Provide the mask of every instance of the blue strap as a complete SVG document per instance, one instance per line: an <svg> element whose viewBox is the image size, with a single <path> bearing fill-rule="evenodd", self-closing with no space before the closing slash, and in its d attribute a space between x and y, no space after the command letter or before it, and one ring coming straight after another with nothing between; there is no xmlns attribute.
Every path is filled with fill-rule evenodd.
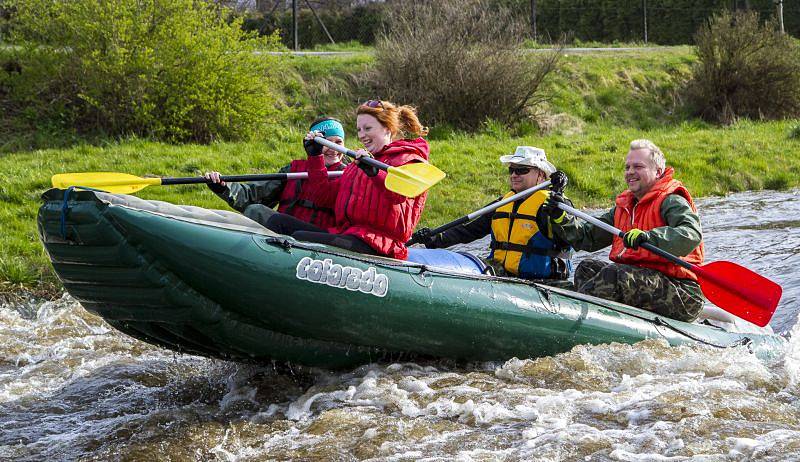
<svg viewBox="0 0 800 462"><path fill-rule="evenodd" d="M61 210L60 221L60 232L62 239L66 240L66 214L69 209L68 206L68 200L71 193L74 189L74 186L70 186L65 192L63 198Z"/></svg>
<svg viewBox="0 0 800 462"><path fill-rule="evenodd" d="M63 198L61 210L60 221L60 233L62 238L66 240L66 215L69 209L68 205L68 201L72 191L76 188L83 190L87 190L101 192L108 192L102 190L89 187L81 186L71 186L66 189Z"/></svg>

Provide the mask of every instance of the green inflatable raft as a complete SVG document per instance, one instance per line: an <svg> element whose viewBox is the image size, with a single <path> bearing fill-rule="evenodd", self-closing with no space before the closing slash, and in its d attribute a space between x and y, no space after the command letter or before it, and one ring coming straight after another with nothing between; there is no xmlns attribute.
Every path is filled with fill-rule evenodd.
<svg viewBox="0 0 800 462"><path fill-rule="evenodd" d="M564 352L579 344L632 343L651 338L664 339L672 345L699 343L721 348L745 344L756 354L771 355L785 340L764 332L736 333L708 324L677 322L640 309L518 279L494 277L459 268L367 256L324 245L302 242L272 232L238 214L92 191L53 189L46 192L38 216L39 233L55 270L68 292L89 310L128 335L171 350L238 361L283 362L334 369L350 367L374 361L394 361L418 358L450 358L463 361L485 361L546 356Z"/></svg>

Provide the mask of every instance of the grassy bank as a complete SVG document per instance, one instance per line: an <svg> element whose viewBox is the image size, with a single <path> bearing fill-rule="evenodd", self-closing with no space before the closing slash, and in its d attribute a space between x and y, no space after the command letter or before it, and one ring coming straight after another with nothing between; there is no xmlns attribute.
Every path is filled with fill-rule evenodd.
<svg viewBox="0 0 800 462"><path fill-rule="evenodd" d="M623 189L622 162L629 140L638 137L647 137L659 143L667 153L668 163L676 168L678 175L698 197L752 189L782 189L800 186L800 140L790 137L794 125L789 122L745 123L726 129L687 125L644 131L630 128L596 127L581 134L513 137L505 133L466 135L452 133L450 138L431 140L433 161L449 175L431 191L422 222L426 225L437 225L478 208L506 190L507 177L496 158L512 151L516 145L528 144L543 147L557 166L567 172L571 180L568 193L579 206L603 206L610 203L615 193ZM1 289L12 290L20 286L51 285L54 281L36 234L35 219L40 193L48 188L50 175L61 172L116 171L144 175L190 176L212 169L233 173L272 172L302 153L298 140L302 133L288 131L263 143L224 143L207 146L192 145L176 146L134 140L100 147L82 146L69 149L15 153L0 158L0 170L6 173L0 192L0 217L4 230L0 240L3 250L0 260ZM223 209L224 204L203 187L195 186L147 187L139 197Z"/></svg>
<svg viewBox="0 0 800 462"><path fill-rule="evenodd" d="M553 132L569 134L582 132L587 125L601 124L637 128L650 128L679 123L687 118L682 102L680 87L690 77L691 67L696 59L690 46L614 52L563 53L560 67L547 81L544 90L548 99L536 112L536 122L518 124L511 132L528 136ZM378 97L369 86L367 75L374 60L374 55L365 50L354 55L342 56L288 56L298 75L289 88L291 104L304 108L303 113L308 117L324 114L338 117L349 126L355 125L353 110L355 104ZM433 126L432 136L449 136L449 127ZM414 101L399 101L410 105Z"/></svg>
<svg viewBox="0 0 800 462"><path fill-rule="evenodd" d="M443 127L431 127L432 161L449 175L431 190L421 224L437 225L477 209L507 189L507 176L496 159L519 145L534 145L544 148L553 162L572 179L567 193L580 206L606 206L623 187L622 162L630 139L646 137L663 147L669 163L697 197L754 189L782 189L800 186L800 130L798 121L761 123L743 122L725 129L687 120L680 108L679 83L687 77L693 58L688 48L669 48L660 53L634 52L616 56L594 55L566 56L563 69L550 83L551 99L537 124L530 123L507 129L490 122L478 133L463 133ZM0 155L0 170L5 174L0 186L0 223L4 224L0 242L0 293L25 287L48 291L58 286L36 235L35 217L41 192L48 188L51 174L66 172L113 171L142 175L191 176L213 169L228 173L272 172L303 152L299 142L306 124L298 122L279 128L262 142L175 146L138 140L75 145L58 149L20 150ZM368 68L371 58L368 54L341 58L293 58L299 77L292 98L311 117L322 112L342 116L352 134L352 104L374 96L357 79ZM139 193L139 197L216 208L227 207L203 186L150 187ZM348 146L357 147L356 139L349 139Z"/></svg>

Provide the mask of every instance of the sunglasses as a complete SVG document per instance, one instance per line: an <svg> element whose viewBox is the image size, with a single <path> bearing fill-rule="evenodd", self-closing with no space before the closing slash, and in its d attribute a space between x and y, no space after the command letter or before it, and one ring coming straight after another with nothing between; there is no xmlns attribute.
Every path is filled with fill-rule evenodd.
<svg viewBox="0 0 800 462"><path fill-rule="evenodd" d="M535 168L531 167L515 167L509 166L508 169L510 175L515 173L520 176L522 176L528 174L528 173Z"/></svg>
<svg viewBox="0 0 800 462"><path fill-rule="evenodd" d="M381 101L379 100L369 100L362 104L362 105L372 108L379 108L384 109L384 107Z"/></svg>

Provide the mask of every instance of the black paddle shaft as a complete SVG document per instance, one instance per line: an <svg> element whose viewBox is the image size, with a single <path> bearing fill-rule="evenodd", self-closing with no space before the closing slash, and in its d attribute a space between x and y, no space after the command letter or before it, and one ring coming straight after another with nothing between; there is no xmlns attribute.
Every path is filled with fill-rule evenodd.
<svg viewBox="0 0 800 462"><path fill-rule="evenodd" d="M242 175L220 176L220 180L227 182L244 182L255 181L278 180L282 180L286 179L286 173L277 173L275 174L258 174ZM162 178L161 185L188 184L213 183L210 179L203 177L169 177L165 178Z"/></svg>
<svg viewBox="0 0 800 462"><path fill-rule="evenodd" d="M220 176L220 180L226 182L246 182L257 181L280 180L286 180L293 177L304 178L308 175L303 172L297 173L283 173L261 174L238 175ZM204 177L167 177L161 179L161 185L189 184L212 183L212 181Z"/></svg>
<svg viewBox="0 0 800 462"><path fill-rule="evenodd" d="M371 157L363 156L359 158L356 152L345 147L332 142L324 138L317 136L314 141L322 145L362 162L385 171L388 171L391 166L375 159Z"/></svg>

